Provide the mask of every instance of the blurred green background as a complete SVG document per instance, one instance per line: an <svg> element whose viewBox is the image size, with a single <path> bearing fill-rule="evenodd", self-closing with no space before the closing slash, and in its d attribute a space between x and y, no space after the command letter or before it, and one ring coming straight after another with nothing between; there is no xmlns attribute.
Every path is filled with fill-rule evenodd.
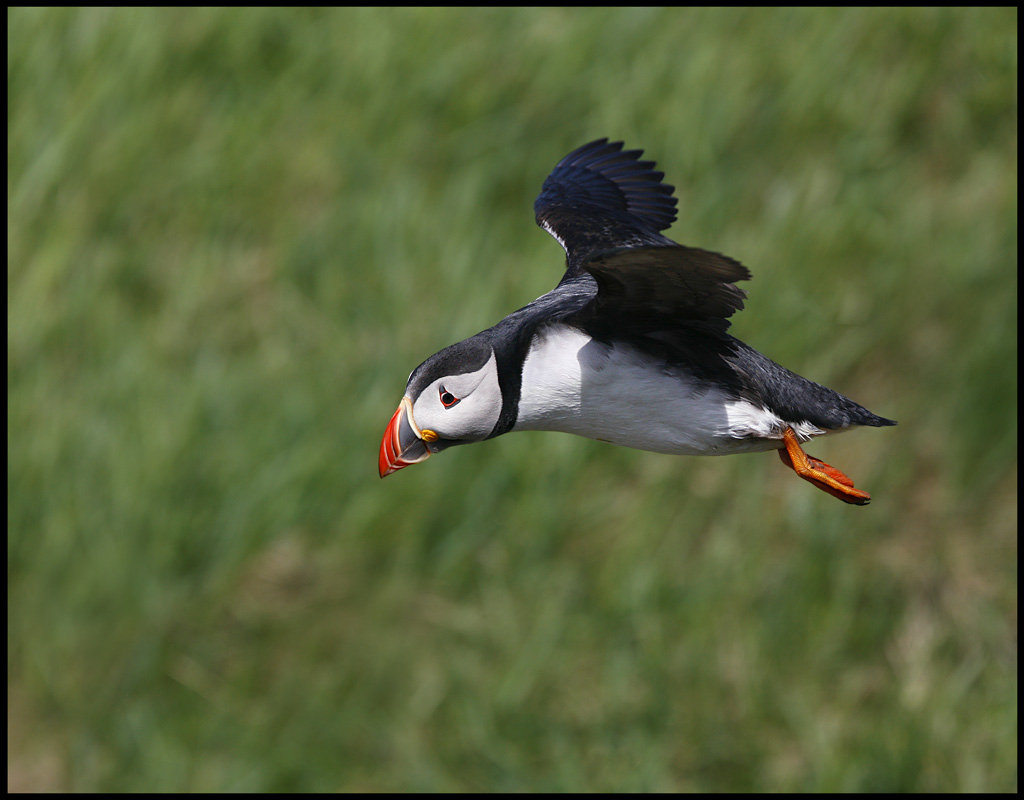
<svg viewBox="0 0 1024 800"><path fill-rule="evenodd" d="M8 12L8 788L103 791L163 790L492 791L715 790L1011 791L1016 790L1017 10L347 10L14 10ZM623 139L658 161L681 201L673 239L735 256L755 273L733 332L784 365L841 391L901 425L828 439L810 448L874 494L869 508L848 507L796 478L772 453L720 459L671 458L555 434L520 434L452 451L380 482L376 449L411 369L434 351L474 333L553 287L564 268L561 248L533 223L532 202L551 167L571 149L600 135Z"/></svg>

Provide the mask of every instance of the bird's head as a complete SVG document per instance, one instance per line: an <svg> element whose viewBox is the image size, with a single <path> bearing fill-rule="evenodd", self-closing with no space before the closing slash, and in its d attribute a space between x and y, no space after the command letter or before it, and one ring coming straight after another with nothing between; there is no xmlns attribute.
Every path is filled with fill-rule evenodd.
<svg viewBox="0 0 1024 800"><path fill-rule="evenodd" d="M404 397L386 428L379 454L379 475L383 477L405 467L425 460L431 455L451 446L484 440L491 435L500 417L503 403L495 352L486 337L478 335L444 349L426 360L411 373Z"/></svg>

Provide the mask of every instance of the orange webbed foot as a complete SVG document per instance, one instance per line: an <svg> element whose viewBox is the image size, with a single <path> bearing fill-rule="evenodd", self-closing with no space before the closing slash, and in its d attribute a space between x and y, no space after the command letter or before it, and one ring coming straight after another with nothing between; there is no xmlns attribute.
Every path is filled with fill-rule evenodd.
<svg viewBox="0 0 1024 800"><path fill-rule="evenodd" d="M786 466L790 467L802 478L818 488L847 503L859 505L868 505L871 496L866 492L856 489L852 480L839 470L809 455L803 451L792 428L787 428L783 436L784 448L778 450L780 458Z"/></svg>

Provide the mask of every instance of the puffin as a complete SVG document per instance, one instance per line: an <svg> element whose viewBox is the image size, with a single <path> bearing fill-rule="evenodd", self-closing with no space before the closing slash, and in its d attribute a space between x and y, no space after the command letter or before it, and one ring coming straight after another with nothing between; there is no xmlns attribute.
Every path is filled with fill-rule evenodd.
<svg viewBox="0 0 1024 800"><path fill-rule="evenodd" d="M560 160L545 181L534 205L536 222L564 248L566 269L557 287L492 326L429 357L410 373L402 400L386 427L377 461L381 478L454 446L491 439L517 430L559 431L636 449L676 455L724 455L776 450L785 466L819 489L848 504L867 505L871 497L841 471L806 453L801 446L810 439L860 426L878 427L896 425L839 393L788 370L728 333L730 316L743 307L746 294L735 282L751 279L750 270L729 256L679 244L662 234L677 218L675 193L653 161L641 160L643 150L623 150L624 143L601 138L579 147Z"/></svg>

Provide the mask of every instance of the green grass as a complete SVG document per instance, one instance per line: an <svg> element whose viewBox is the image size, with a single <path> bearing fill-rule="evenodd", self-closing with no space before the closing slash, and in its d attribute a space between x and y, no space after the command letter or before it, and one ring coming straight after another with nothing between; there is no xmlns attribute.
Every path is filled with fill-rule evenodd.
<svg viewBox="0 0 1024 800"><path fill-rule="evenodd" d="M1016 789L1017 10L741 11L407 10L8 11L8 786L22 790L608 791L1012 791ZM376 449L410 370L433 351L482 329L552 287L561 275L561 249L532 222L532 202L546 173L572 147L606 134L647 150L677 187L681 210L673 238L738 257L755 273L733 332L781 363L901 423L830 439L811 448L874 494L870 508L847 507L797 479L771 453L723 459L669 458L555 434L520 434L453 451L380 482Z"/></svg>

